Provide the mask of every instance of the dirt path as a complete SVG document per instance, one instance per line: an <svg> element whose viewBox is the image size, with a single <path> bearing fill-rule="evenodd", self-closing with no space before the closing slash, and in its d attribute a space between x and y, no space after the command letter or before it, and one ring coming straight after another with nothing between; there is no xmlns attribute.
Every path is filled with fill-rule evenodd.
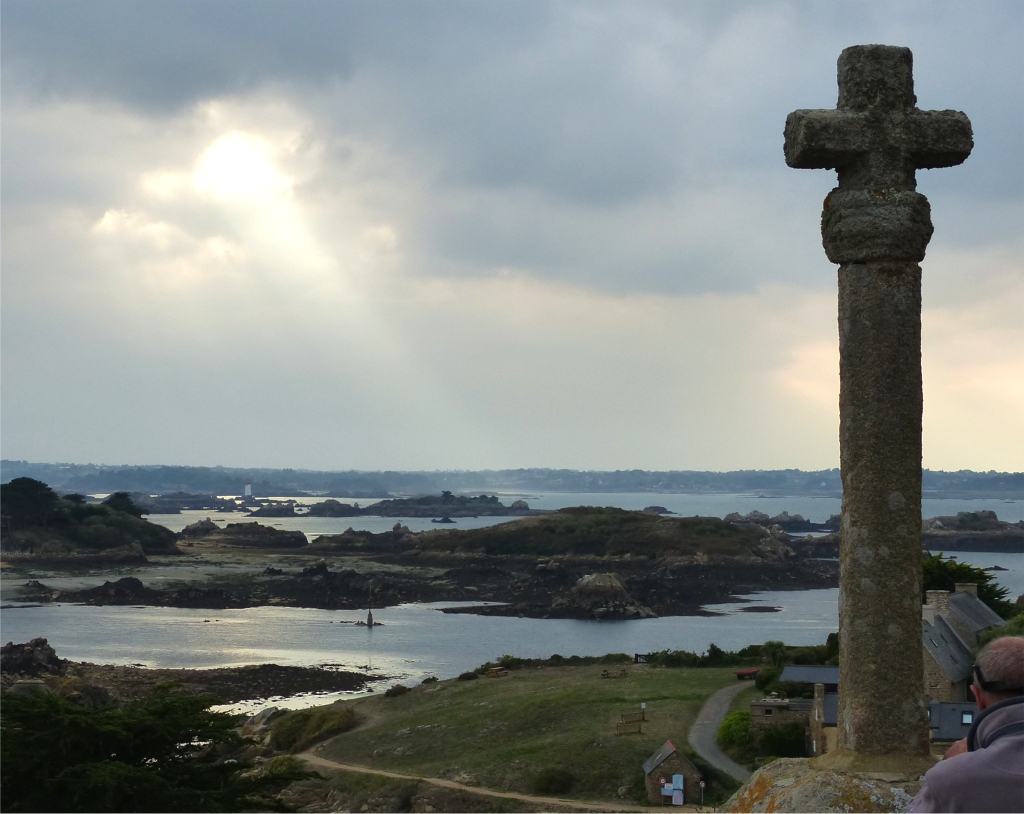
<svg viewBox="0 0 1024 814"><path fill-rule="evenodd" d="M724 719L735 696L751 686L749 682L738 682L713 694L705 703L691 729L688 738L695 751L711 764L725 772L741 783L746 782L751 776L751 772L728 757L717 745L717 730Z"/></svg>
<svg viewBox="0 0 1024 814"><path fill-rule="evenodd" d="M317 756L315 747L297 756L313 766L330 770L337 770L379 775L392 778L420 781L442 787L485 796L518 800L542 806L552 805L584 811L625 812L660 811L663 809L582 801L520 794L511 792L502 792L463 784L443 779L403 774L356 765L339 763ZM689 806L673 808L677 811L695 811L700 810Z"/></svg>

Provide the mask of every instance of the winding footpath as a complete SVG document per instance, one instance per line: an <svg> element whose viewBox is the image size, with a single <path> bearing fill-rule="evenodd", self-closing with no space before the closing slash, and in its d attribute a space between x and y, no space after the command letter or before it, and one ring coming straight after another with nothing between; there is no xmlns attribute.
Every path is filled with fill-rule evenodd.
<svg viewBox="0 0 1024 814"><path fill-rule="evenodd" d="M751 777L751 772L727 756L717 745L717 731L725 717L735 696L752 685L748 682L738 682L711 695L705 703L691 729L688 738L691 745L700 756L717 768L727 773L742 784Z"/></svg>

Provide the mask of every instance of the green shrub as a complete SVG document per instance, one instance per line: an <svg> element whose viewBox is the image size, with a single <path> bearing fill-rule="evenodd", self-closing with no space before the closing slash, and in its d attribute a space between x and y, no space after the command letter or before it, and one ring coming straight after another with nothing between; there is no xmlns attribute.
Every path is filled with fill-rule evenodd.
<svg viewBox="0 0 1024 814"><path fill-rule="evenodd" d="M478 679L479 675L475 672L470 671L462 673L458 676L458 680L462 681L466 681Z"/></svg>
<svg viewBox="0 0 1024 814"><path fill-rule="evenodd" d="M410 691L407 686L400 684L396 684L385 691L384 696L388 698L392 698L400 696Z"/></svg>
<svg viewBox="0 0 1024 814"><path fill-rule="evenodd" d="M439 680L437 676L427 676L422 680L421 684L424 685L438 682Z"/></svg>
<svg viewBox="0 0 1024 814"><path fill-rule="evenodd" d="M122 706L111 705L95 710L77 706L54 694L10 695L3 692L0 704L0 762L3 766L0 805L3 811L121 811L150 812L248 811L273 809L272 796L294 780L312 776L297 763L276 766L272 772L254 773L252 763L244 759L228 762L219 758L245 745L235 730L235 717L209 711L214 696L181 693L162 685L143 698Z"/></svg>
<svg viewBox="0 0 1024 814"><path fill-rule="evenodd" d="M984 645L996 639L1008 636L1024 636L1024 612L1013 617L1003 626L986 631L979 636L979 644Z"/></svg>
<svg viewBox="0 0 1024 814"><path fill-rule="evenodd" d="M537 774L534 780L534 792L542 794L559 794L568 792L574 784L576 778L567 768L555 766L543 769Z"/></svg>
<svg viewBox="0 0 1024 814"><path fill-rule="evenodd" d="M352 728L356 722L355 714L350 707L333 705L310 708L289 712L273 725L271 745L276 749L283 751L302 751L314 743L328 736L341 733Z"/></svg>
<svg viewBox="0 0 1024 814"><path fill-rule="evenodd" d="M763 754L778 757L806 757L805 734L805 727L801 724L789 724L781 726L771 726L762 731L759 741L759 751Z"/></svg>
<svg viewBox="0 0 1024 814"><path fill-rule="evenodd" d="M750 714L748 710L738 710L728 714L717 730L717 739L721 746L741 748L748 746L750 742L749 730Z"/></svg>

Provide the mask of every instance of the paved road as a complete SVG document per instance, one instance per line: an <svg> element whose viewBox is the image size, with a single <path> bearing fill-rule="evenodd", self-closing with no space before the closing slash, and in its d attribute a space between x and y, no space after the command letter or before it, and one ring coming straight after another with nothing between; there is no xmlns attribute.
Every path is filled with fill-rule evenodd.
<svg viewBox="0 0 1024 814"><path fill-rule="evenodd" d="M661 811L661 809L650 809L637 806L608 804L520 794L509 792L502 792L436 778L408 775L351 764L342 764L323 758L316 754L315 748L297 755L312 766L321 768L380 775L393 778L408 779L426 782L438 786L468 792L474 794L524 801L542 806L557 806L585 811L620 812ZM687 806L683 811L693 811L693 807Z"/></svg>
<svg viewBox="0 0 1024 814"><path fill-rule="evenodd" d="M719 748L716 738L717 730L724 719L734 698L738 693L752 686L747 682L738 682L715 693L706 701L689 733L689 741L697 753L714 766L724 771L740 782L744 782L751 777L751 772L731 759Z"/></svg>

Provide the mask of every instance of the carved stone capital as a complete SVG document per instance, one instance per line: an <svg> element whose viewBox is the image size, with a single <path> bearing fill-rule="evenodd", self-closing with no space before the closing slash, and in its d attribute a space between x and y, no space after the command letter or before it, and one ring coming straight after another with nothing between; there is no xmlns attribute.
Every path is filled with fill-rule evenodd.
<svg viewBox="0 0 1024 814"><path fill-rule="evenodd" d="M927 245L933 232L930 216L930 206L925 196L914 191L895 189L848 189L836 188L825 198L821 226L823 245L828 259L835 264L895 261L920 262L924 258Z"/></svg>

